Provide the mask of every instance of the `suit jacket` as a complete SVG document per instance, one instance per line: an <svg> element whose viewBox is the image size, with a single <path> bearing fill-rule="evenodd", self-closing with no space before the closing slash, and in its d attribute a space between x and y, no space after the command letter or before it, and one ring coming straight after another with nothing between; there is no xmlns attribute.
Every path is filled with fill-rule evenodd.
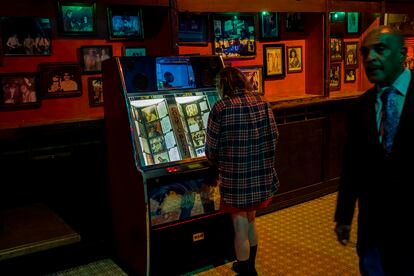
<svg viewBox="0 0 414 276"><path fill-rule="evenodd" d="M408 226L414 216L414 193L414 145L414 74L412 73L410 82L393 145L393 152L387 158L379 141L379 134L377 127L375 106L377 89L373 87L360 96L350 109L347 125L348 132L347 143L345 149L341 179L339 187L335 219L337 223L351 225L355 204L357 200L359 208L358 223L358 245L377 244L381 242L403 242L414 246L414 231Z"/></svg>

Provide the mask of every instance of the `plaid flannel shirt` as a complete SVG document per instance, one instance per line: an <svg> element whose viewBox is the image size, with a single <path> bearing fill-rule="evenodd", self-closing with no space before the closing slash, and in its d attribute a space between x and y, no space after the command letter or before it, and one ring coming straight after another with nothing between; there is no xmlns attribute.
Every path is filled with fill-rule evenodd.
<svg viewBox="0 0 414 276"><path fill-rule="evenodd" d="M236 208L245 208L257 205L270 198L276 193L279 183L274 167L275 156L278 133L273 113L268 103L264 101L262 97L246 94L239 94L234 97L221 99L214 105L209 115L206 144L206 155L209 160L218 165L220 189L222 200L226 203Z"/></svg>

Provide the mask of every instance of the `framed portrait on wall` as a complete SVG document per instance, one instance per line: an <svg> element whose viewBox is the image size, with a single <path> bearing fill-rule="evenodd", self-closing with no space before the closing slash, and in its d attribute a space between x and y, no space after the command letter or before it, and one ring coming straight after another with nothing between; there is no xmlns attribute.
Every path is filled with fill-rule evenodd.
<svg viewBox="0 0 414 276"><path fill-rule="evenodd" d="M358 43L356 42L345 42L344 44L345 64L344 62L345 67L357 67L358 63Z"/></svg>
<svg viewBox="0 0 414 276"><path fill-rule="evenodd" d="M285 15L285 30L288 32L300 32L304 31L304 26L303 13L299 12L287 12Z"/></svg>
<svg viewBox="0 0 414 276"><path fill-rule="evenodd" d="M146 56L146 48L144 47L124 46L126 47L123 47L123 56Z"/></svg>
<svg viewBox="0 0 414 276"><path fill-rule="evenodd" d="M104 100L103 96L102 79L101 77L91 77L89 78L88 79L88 86L89 104L91 107L96 106L103 106Z"/></svg>
<svg viewBox="0 0 414 276"><path fill-rule="evenodd" d="M200 13L180 12L178 15L178 20L179 32L178 34L179 38L178 40L180 45L207 45L208 41L208 14L204 13Z"/></svg>
<svg viewBox="0 0 414 276"><path fill-rule="evenodd" d="M256 53L255 38L255 14L229 14L215 14L213 20L214 36L213 53L221 56L224 58L250 58L254 57Z"/></svg>
<svg viewBox="0 0 414 276"><path fill-rule="evenodd" d="M243 66L241 67L237 67L246 77L253 90L253 93L261 95L264 95L264 85L263 74L263 70L262 66Z"/></svg>
<svg viewBox="0 0 414 276"><path fill-rule="evenodd" d="M52 31L51 20L47 18L17 17L4 17L2 21L2 45L5 56L27 55L28 56L44 56L51 55Z"/></svg>
<svg viewBox="0 0 414 276"><path fill-rule="evenodd" d="M285 77L285 44L264 44L263 47L263 55L264 71L264 75L266 78L271 77Z"/></svg>
<svg viewBox="0 0 414 276"><path fill-rule="evenodd" d="M264 12L259 13L259 19L260 35L260 39L278 39L280 35L280 28L279 13L275 12L268 12L264 11Z"/></svg>
<svg viewBox="0 0 414 276"><path fill-rule="evenodd" d="M341 67L342 63L337 62L335 63L331 63L330 67L329 78L330 76L330 81L329 85L330 91L335 91L340 90L341 84Z"/></svg>
<svg viewBox="0 0 414 276"><path fill-rule="evenodd" d="M345 68L344 71L344 82L349 83L355 82L356 80L356 68Z"/></svg>
<svg viewBox="0 0 414 276"><path fill-rule="evenodd" d="M142 10L135 6L112 6L107 8L108 26L109 40L143 40L144 36L143 24L142 15Z"/></svg>
<svg viewBox="0 0 414 276"><path fill-rule="evenodd" d="M91 46L81 46L80 50L81 54L81 61L82 69L84 74L93 74L102 72L102 62L112 57L112 45L95 45Z"/></svg>
<svg viewBox="0 0 414 276"><path fill-rule="evenodd" d="M359 33L360 19L360 13L358 12L347 12L346 15L346 29L348 34L357 34Z"/></svg>
<svg viewBox="0 0 414 276"><path fill-rule="evenodd" d="M288 68L287 73L298 73L303 71L302 54L302 46L288 46L287 49L287 62Z"/></svg>
<svg viewBox="0 0 414 276"><path fill-rule="evenodd" d="M343 58L343 39L338 37L331 37L330 40L330 60L333 61L341 61Z"/></svg>
<svg viewBox="0 0 414 276"><path fill-rule="evenodd" d="M58 19L59 33L63 35L91 35L96 33L96 6L95 2L70 2L58 1Z"/></svg>
<svg viewBox="0 0 414 276"><path fill-rule="evenodd" d="M0 74L0 83L2 88L0 92L0 109L18 109L35 108L40 106L40 98L38 82L38 78L36 73L8 73L6 74Z"/></svg>
<svg viewBox="0 0 414 276"><path fill-rule="evenodd" d="M79 63L63 63L58 62L54 63L39 63L40 79L40 88L43 98L75 97L82 95L81 68Z"/></svg>

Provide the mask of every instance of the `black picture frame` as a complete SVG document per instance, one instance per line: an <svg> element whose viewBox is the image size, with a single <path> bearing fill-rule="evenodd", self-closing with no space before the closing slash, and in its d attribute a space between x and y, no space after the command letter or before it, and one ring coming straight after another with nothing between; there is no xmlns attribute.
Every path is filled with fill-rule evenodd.
<svg viewBox="0 0 414 276"><path fill-rule="evenodd" d="M286 56L287 64L287 73L299 73L303 71L303 55L302 46L287 46ZM294 56L292 55L295 54Z"/></svg>
<svg viewBox="0 0 414 276"><path fill-rule="evenodd" d="M179 12L178 15L178 27L179 25L178 41L179 45L208 45L208 14L204 13L199 13Z"/></svg>
<svg viewBox="0 0 414 276"><path fill-rule="evenodd" d="M339 37L330 37L330 61L341 61L343 58L343 38Z"/></svg>
<svg viewBox="0 0 414 276"><path fill-rule="evenodd" d="M73 97L82 96L81 68L79 63L75 63L69 62L66 63L62 62L58 62L54 63L39 63L40 79L40 87L42 98L50 98Z"/></svg>
<svg viewBox="0 0 414 276"><path fill-rule="evenodd" d="M285 77L285 44L264 44L263 47L263 53L264 75L265 78L280 77Z"/></svg>
<svg viewBox="0 0 414 276"><path fill-rule="evenodd" d="M329 16L330 23L341 23L345 22L346 12L331 12L330 11Z"/></svg>
<svg viewBox="0 0 414 276"><path fill-rule="evenodd" d="M92 45L88 46L80 46L80 53L82 70L84 74L96 74L102 72L102 63L103 61L112 57L112 45Z"/></svg>
<svg viewBox="0 0 414 276"><path fill-rule="evenodd" d="M358 42L345 42L344 45L344 66L347 67L358 67L358 53L359 51L358 46Z"/></svg>
<svg viewBox="0 0 414 276"><path fill-rule="evenodd" d="M279 39L280 35L280 14L276 12L262 12L258 14L259 18L260 40L269 40L273 39L274 40Z"/></svg>
<svg viewBox="0 0 414 276"><path fill-rule="evenodd" d="M26 17L4 17L2 20L2 40L3 54L6 56L47 56L51 55L52 47L52 24L50 18Z"/></svg>
<svg viewBox="0 0 414 276"><path fill-rule="evenodd" d="M338 62L336 62L330 64L329 80L330 80L329 85L329 90L332 91L336 91L340 90L341 86L341 71L342 63Z"/></svg>
<svg viewBox="0 0 414 276"><path fill-rule="evenodd" d="M141 8L134 6L130 6L120 5L118 6L112 6L107 8L107 20L109 40L143 40L144 36L143 17Z"/></svg>
<svg viewBox="0 0 414 276"><path fill-rule="evenodd" d="M62 35L95 35L97 30L96 23L96 3L94 2L86 3L88 2L70 2L58 1L58 20L59 33Z"/></svg>
<svg viewBox="0 0 414 276"><path fill-rule="evenodd" d="M358 12L347 12L346 15L346 29L348 34L359 34L360 30L360 13Z"/></svg>
<svg viewBox="0 0 414 276"><path fill-rule="evenodd" d="M126 46L125 46L124 45L122 52L123 52L123 56L145 56L147 55L147 51L145 47Z"/></svg>
<svg viewBox="0 0 414 276"><path fill-rule="evenodd" d="M347 83L351 83L356 82L356 68L345 68L344 71L344 82Z"/></svg>
<svg viewBox="0 0 414 276"><path fill-rule="evenodd" d="M0 84L2 88L0 91L0 110L14 110L36 108L41 105L38 80L38 74L31 72L23 72L21 73L8 73L0 74Z"/></svg>
<svg viewBox="0 0 414 276"><path fill-rule="evenodd" d="M303 32L304 30L304 24L303 13L301 12L287 12L285 15L285 28L286 32Z"/></svg>
<svg viewBox="0 0 414 276"><path fill-rule="evenodd" d="M88 80L88 87L89 105L92 107L103 106L104 104L103 89L102 88L103 81L102 77L89 77Z"/></svg>
<svg viewBox="0 0 414 276"><path fill-rule="evenodd" d="M263 70L263 66L259 66L257 65L255 66L243 66L237 67L246 77L253 90L251 91L255 94L262 95L264 95L264 87Z"/></svg>
<svg viewBox="0 0 414 276"><path fill-rule="evenodd" d="M214 35L213 54L222 56L225 59L252 58L256 56L256 47L255 43L256 39L255 30L255 14L237 13L220 13L218 14L214 14L213 21Z"/></svg>

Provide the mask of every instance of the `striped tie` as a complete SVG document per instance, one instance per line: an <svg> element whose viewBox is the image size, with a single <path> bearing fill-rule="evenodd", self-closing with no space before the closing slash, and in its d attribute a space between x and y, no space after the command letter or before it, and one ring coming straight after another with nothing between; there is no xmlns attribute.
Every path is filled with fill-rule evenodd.
<svg viewBox="0 0 414 276"><path fill-rule="evenodd" d="M397 106L396 98L398 89L397 91L394 87L388 87L383 93L381 97L382 102L381 117L380 130L380 134L382 138L382 143L385 153L387 154L391 153L394 139L397 129L400 115Z"/></svg>

